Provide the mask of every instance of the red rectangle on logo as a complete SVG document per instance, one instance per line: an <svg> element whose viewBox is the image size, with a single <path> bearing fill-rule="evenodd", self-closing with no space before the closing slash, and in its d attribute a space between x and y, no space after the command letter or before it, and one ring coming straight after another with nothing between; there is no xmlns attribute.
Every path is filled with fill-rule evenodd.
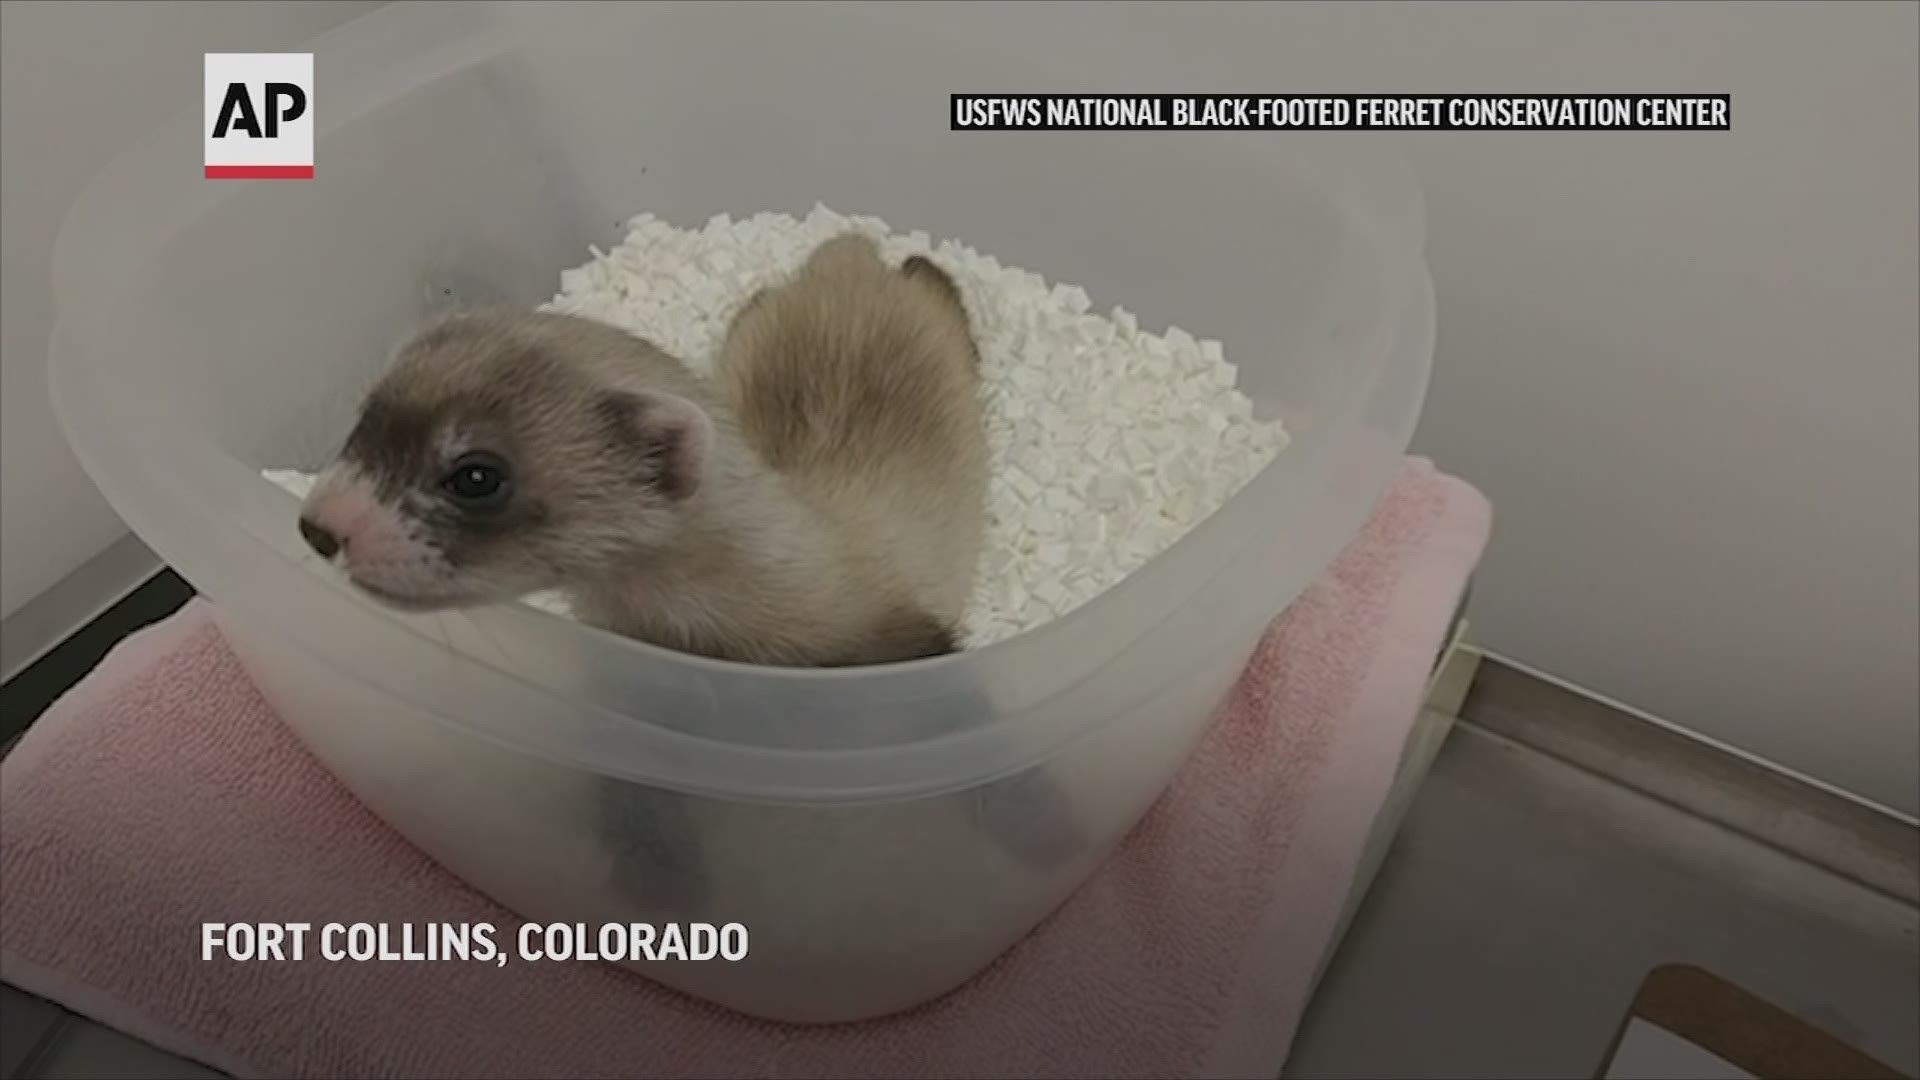
<svg viewBox="0 0 1920 1080"><path fill-rule="evenodd" d="M206 179L313 179L315 171L313 165L206 165L204 174Z"/></svg>

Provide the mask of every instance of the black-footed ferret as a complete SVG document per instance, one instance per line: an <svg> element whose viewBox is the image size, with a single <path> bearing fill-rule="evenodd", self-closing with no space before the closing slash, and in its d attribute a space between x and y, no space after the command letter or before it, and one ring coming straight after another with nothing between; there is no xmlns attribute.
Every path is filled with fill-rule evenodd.
<svg viewBox="0 0 1920 1080"><path fill-rule="evenodd" d="M429 610L505 601L539 590L562 591L584 621L630 637L709 657L783 666L839 666L904 661L953 651L983 542L988 456L974 338L955 282L923 256L889 267L871 238L850 232L823 242L789 280L756 293L737 313L708 380L637 335L586 317L493 309L448 317L414 335L369 395L341 454L316 484L299 517L302 536L364 591L398 608Z"/></svg>
<svg viewBox="0 0 1920 1080"><path fill-rule="evenodd" d="M494 308L432 322L406 342L368 396L343 449L312 490L298 521L305 540L367 593L397 608L426 611L510 601L536 591L560 590L582 620L628 637L707 657L783 666L841 666L902 661L954 651L983 540L989 465L976 347L963 297L952 278L923 256L889 267L872 239L850 232L823 242L788 279L754 294L734 316L708 379L636 334L584 317ZM596 785L590 810L624 892L645 907L691 911L700 905L711 847L690 803L675 794L611 780ZM1033 836L1032 821L1064 821L1063 797L1042 774L974 809L978 827L1021 861L1054 862L1078 837ZM984 696L952 705L957 726L992 710Z"/></svg>

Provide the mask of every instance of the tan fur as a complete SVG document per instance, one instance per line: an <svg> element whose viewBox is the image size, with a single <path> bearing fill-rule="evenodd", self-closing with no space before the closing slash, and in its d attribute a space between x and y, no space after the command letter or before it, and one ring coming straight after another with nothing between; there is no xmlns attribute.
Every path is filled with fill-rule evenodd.
<svg viewBox="0 0 1920 1080"><path fill-rule="evenodd" d="M648 573L656 584L616 621L646 635L687 635L711 651L785 662L829 665L890 662L949 651L972 586L984 530L987 454L975 348L966 312L950 279L926 262L909 271L887 267L870 239L851 233L824 243L787 283L761 291L736 315L715 365L715 388L743 443L734 496L707 505L716 526ZM662 604L661 579L669 574L673 602ZM772 475L753 475L762 463Z"/></svg>
<svg viewBox="0 0 1920 1080"><path fill-rule="evenodd" d="M841 526L843 543L904 589L910 601L944 624L957 623L969 595L983 537L988 464L975 344L966 312L950 279L922 259L899 271L886 265L869 237L852 232L823 243L789 284L762 292L735 317L715 373L738 410L750 445L778 472L790 479L797 494Z"/></svg>
<svg viewBox="0 0 1920 1080"><path fill-rule="evenodd" d="M542 588L564 589L587 622L681 651L759 663L805 665L879 664L949 651L972 583L984 526L987 456L973 342L963 301L951 280L925 259L888 268L870 240L850 235L824 243L790 281L762 292L736 316L710 383L635 335L582 317L522 312L483 312L454 317L419 333L375 391L344 456L417 484L393 497L446 517L426 491L445 456L479 444L512 460L522 488L514 507L527 520L475 547L469 522L429 546L448 555L434 573L461 584L470 599L500 599ZM680 498L667 483L675 419L703 415L711 430L691 494ZM629 433L603 408L611 391L641 395ZM395 416L428 417L432 435L393 435Z"/></svg>

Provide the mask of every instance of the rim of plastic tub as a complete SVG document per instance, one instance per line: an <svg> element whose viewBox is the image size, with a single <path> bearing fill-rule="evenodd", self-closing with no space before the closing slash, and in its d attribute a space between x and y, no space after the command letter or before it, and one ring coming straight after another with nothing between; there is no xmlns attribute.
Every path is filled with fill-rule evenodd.
<svg viewBox="0 0 1920 1080"><path fill-rule="evenodd" d="M240 525L191 538L182 534L184 515L157 512L168 501L204 506L201 494L150 445L132 445L109 424L82 431L72 414L85 372L85 329L73 322L73 297L110 294L158 254L159 242L223 201L224 193L198 181L196 112L183 112L149 139L121 155L80 193L55 243L55 288L59 308L49 378L54 409L76 455L129 526L190 581L207 581L206 569L246 564L284 580L287 595L358 621L365 634L314 636L241 590L204 589L210 601L255 625L276 625L314 661L367 684L445 724L528 755L596 773L694 792L748 799L849 801L929 795L989 781L1040 762L1138 701L1100 699L1101 670L1124 659L1137 686L1143 661L1127 647L1162 624L1170 606L1111 590L1044 626L968 652L883 667L824 669L767 668L689 656L520 607L493 613L502 620L559 625L586 652L646 666L664 680L696 685L714 672L763 703L783 698L825 709L853 693L864 707L944 699L993 686L994 722L905 741L820 748L730 741L666 726L495 667L482 646L452 652L427 619L392 612L316 574ZM1320 506L1336 476L1330 458L1352 463L1371 455L1365 498L1341 497L1338 519L1322 520L1317 547L1297 560L1316 574L1360 526L1392 474L1425 398L1434 334L1432 283L1400 226L1340 203L1387 270L1391 316L1367 347L1374 380L1353 387L1326 422L1289 445L1285 463L1267 467L1226 504L1271 519L1276 505ZM356 78L338 82L316 138L413 89L513 48L516 37L485 19L486 5L398 5L357 18L309 45ZM1229 515L1218 511L1130 576L1209 583L1257 554L1258 529L1229 534ZM1125 642L1075 650L1073 639L1109 619L1135 627ZM364 673L399 652L421 661L413 680L372 678ZM1211 627L1220 638L1257 637L1258 625ZM1053 711L1050 724L1022 714L1043 701ZM1163 667L1146 674L1163 681L1182 672ZM207 454L186 441L178 448L188 457ZM1364 431L1393 433L1366 446ZM1047 670L1034 670L1034 653L1048 656ZM1309 581L1286 582L1289 600ZM1319 485L1313 491L1291 491L1305 478ZM448 39L450 18L468 32ZM1078 692L1073 708L1058 707L1062 698ZM1339 422L1364 414L1364 426ZM113 249L113 261L89 256Z"/></svg>

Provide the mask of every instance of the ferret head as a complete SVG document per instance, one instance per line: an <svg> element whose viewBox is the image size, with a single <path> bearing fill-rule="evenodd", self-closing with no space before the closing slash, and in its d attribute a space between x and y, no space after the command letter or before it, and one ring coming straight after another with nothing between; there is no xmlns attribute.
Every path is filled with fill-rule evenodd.
<svg viewBox="0 0 1920 1080"><path fill-rule="evenodd" d="M321 476L303 506L297 527L309 545L365 592L397 608L420 611L504 602L538 590L584 584L622 573L673 538L701 491L713 434L707 412L685 397L635 381L616 385L598 375L609 352L645 350L639 360L663 360L642 341L557 316L468 315L433 325L407 343L367 398L340 454Z"/></svg>

